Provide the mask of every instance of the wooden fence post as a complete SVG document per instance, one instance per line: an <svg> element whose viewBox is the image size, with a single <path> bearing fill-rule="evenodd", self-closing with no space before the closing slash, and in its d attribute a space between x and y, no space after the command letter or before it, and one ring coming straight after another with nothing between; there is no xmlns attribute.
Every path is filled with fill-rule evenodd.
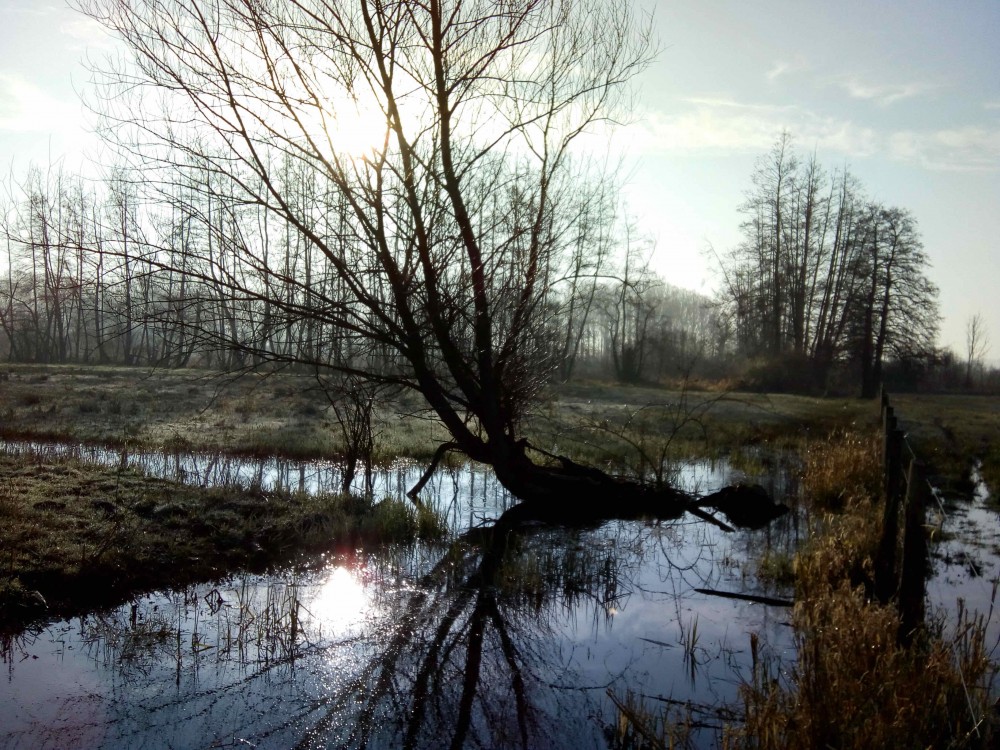
<svg viewBox="0 0 1000 750"><path fill-rule="evenodd" d="M900 577L898 603L901 620L898 640L902 643L909 644L914 634L924 621L924 601L928 555L924 522L929 487L920 461L914 455L910 462L906 480L905 520L904 529L902 568Z"/></svg>
<svg viewBox="0 0 1000 750"><path fill-rule="evenodd" d="M892 408L889 404L887 394L883 391L882 402L883 446L883 458L885 502L883 518L882 534L875 562L875 596L883 604L888 603L897 593L898 576L897 555L899 524L900 490L902 451L904 440L902 431L897 428L897 421Z"/></svg>

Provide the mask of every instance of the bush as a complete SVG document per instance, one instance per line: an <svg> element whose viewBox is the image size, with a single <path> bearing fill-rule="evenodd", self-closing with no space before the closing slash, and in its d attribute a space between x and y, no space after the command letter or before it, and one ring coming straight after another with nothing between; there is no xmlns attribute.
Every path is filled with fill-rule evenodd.
<svg viewBox="0 0 1000 750"><path fill-rule="evenodd" d="M825 382L811 360L803 354L788 353L775 357L749 359L741 374L736 377L740 390L769 393L784 392L805 394L822 393L825 389Z"/></svg>

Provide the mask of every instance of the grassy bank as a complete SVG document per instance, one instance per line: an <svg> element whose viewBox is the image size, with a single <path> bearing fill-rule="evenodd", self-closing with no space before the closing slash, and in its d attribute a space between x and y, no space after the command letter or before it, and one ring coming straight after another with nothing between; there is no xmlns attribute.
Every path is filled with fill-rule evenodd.
<svg viewBox="0 0 1000 750"><path fill-rule="evenodd" d="M236 378L204 370L152 370L137 368L60 365L11 365L0 368L0 437L66 440L150 449L196 450L244 455L306 458L340 456L345 446L328 402L311 376L285 373L266 375L249 374ZM427 459L447 436L434 420L398 417L417 411L418 405L410 398L385 403L375 417L377 459L389 461L401 455Z"/></svg>
<svg viewBox="0 0 1000 750"><path fill-rule="evenodd" d="M902 394L891 397L902 429L907 432L908 438L931 468L944 479L958 482L957 490L964 491L968 489L969 470L973 459L981 462L982 476L994 497L1000 497L1000 398L993 396L969 395L924 395Z"/></svg>
<svg viewBox="0 0 1000 750"><path fill-rule="evenodd" d="M91 366L7 365L0 367L0 437L66 440L154 449L162 448L297 458L337 457L345 447L330 406L313 377L286 372L233 378L202 370L156 370ZM874 420L872 402L857 399L670 389L585 382L551 387L546 399L528 415L524 428L533 446L626 473L647 470L658 461L729 454L735 446L796 446L804 437L826 435L831 428L867 424ZM1000 397L899 395L892 397L903 426L943 482L967 488L970 466L978 459L989 487L1000 488ZM379 405L374 418L375 460L387 462L403 456L427 461L448 434L414 394L402 394Z"/></svg>
<svg viewBox="0 0 1000 750"><path fill-rule="evenodd" d="M300 561L323 550L441 535L442 526L434 516L416 511L408 502L392 500L373 504L362 499L337 496L315 496L225 488L197 488L148 477L129 470L116 470L65 460L37 464L0 453L0 627L18 627L38 617L71 614L100 605L120 602L140 592L218 578L237 571L254 571Z"/></svg>
<svg viewBox="0 0 1000 750"><path fill-rule="evenodd" d="M0 368L0 437L68 440L151 449L172 449L305 458L338 456L344 447L331 407L311 376L286 373L231 378L200 370L156 370L116 367L9 365ZM785 440L831 424L849 424L869 412L869 403L852 399L822 399L796 396L687 391L596 383L554 386L545 399L528 417L524 428L533 446L584 461L604 462L613 457L616 471L639 466L647 458L699 457L729 452L733 446ZM405 394L379 405L374 419L376 460L390 461L403 456L425 461L448 436L415 395Z"/></svg>

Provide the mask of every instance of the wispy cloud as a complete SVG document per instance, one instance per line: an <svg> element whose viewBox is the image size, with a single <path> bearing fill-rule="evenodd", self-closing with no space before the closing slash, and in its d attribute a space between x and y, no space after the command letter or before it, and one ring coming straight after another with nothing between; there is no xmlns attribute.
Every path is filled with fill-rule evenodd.
<svg viewBox="0 0 1000 750"><path fill-rule="evenodd" d="M789 60L776 60L766 74L767 80L772 83L776 82L781 77L803 71L808 69L808 65L803 57L796 57L795 59Z"/></svg>
<svg viewBox="0 0 1000 750"><path fill-rule="evenodd" d="M0 131L19 132L50 132L75 130L80 116L75 104L59 100L32 83L19 76L0 72Z"/></svg>
<svg viewBox="0 0 1000 750"><path fill-rule="evenodd" d="M900 131L888 136L888 153L893 159L937 171L963 171L1000 172L1000 127L968 126L967 127L932 131Z"/></svg>
<svg viewBox="0 0 1000 750"><path fill-rule="evenodd" d="M984 109L993 111L1000 110L1000 100L993 101L989 101L985 102L982 105Z"/></svg>
<svg viewBox="0 0 1000 750"><path fill-rule="evenodd" d="M881 106L888 106L897 102L925 95L940 88L940 84L920 81L894 84L876 83L863 80L856 76L845 76L835 79L834 83L842 89L852 98L873 102Z"/></svg>
<svg viewBox="0 0 1000 750"><path fill-rule="evenodd" d="M724 98L694 98L681 101L676 113L649 112L619 134L620 141L631 153L721 156L738 153L762 153L770 147L783 130L789 131L802 148L853 159L880 157L934 171L1000 171L1000 125L980 125L934 130L882 130L839 117L823 115L797 105L780 106L739 102Z"/></svg>
<svg viewBox="0 0 1000 750"><path fill-rule="evenodd" d="M684 100L685 110L672 114L653 112L629 128L627 134L632 150L651 152L703 153L710 154L761 152L770 147L783 129L791 132L798 142L809 148L815 147L853 157L869 156L877 150L877 137L872 129L859 126L848 120L822 116L796 105L782 106L744 103L722 98L697 98Z"/></svg>

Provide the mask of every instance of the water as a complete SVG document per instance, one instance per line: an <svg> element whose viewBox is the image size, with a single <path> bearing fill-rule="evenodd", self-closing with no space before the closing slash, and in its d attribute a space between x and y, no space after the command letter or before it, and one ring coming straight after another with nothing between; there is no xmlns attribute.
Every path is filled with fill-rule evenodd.
<svg viewBox="0 0 1000 750"><path fill-rule="evenodd" d="M342 466L338 461L300 460L274 457L252 458L216 453L120 450L99 445L45 441L0 441L0 450L15 455L31 455L43 459L71 458L107 466L133 469L151 476L202 486L231 486L312 493L339 493L342 488ZM460 532L494 518L515 503L487 466L476 464L439 467L420 495L430 500L447 519L453 531ZM686 462L676 467L673 478L676 485L696 494L709 494L744 476L730 471L727 461L698 460ZM372 477L375 498L401 497L416 484L426 467L410 460L400 460L390 465L376 468ZM770 479L779 493L787 492L787 478L783 473ZM362 494L365 490L365 478L357 475L351 489Z"/></svg>
<svg viewBox="0 0 1000 750"><path fill-rule="evenodd" d="M721 706L738 707L739 683L750 676L750 633L757 633L771 654L793 661L788 610L697 593L694 588L763 593L754 575L754 561L764 548L789 555L800 541L799 518L793 512L763 530L728 533L690 517L670 522L609 522L592 529L534 527L487 544L456 543L449 548L417 544L326 558L309 569L233 579L149 595L116 608L51 624L2 643L5 678L0 685L0 747L204 748L209 747L608 747L617 725L617 709L609 696L636 696L655 712L669 706L700 723L699 744L710 748L722 730ZM335 464L243 460L193 456L120 455L86 448L21 445L11 449L69 453L104 462L125 462L147 471L203 483L221 481L310 489L339 487ZM488 473L467 467L438 472L427 494L459 532L499 515L512 502ZM691 464L677 475L684 488L707 493L742 477L723 462ZM377 475L377 493L400 493L418 477L421 467L399 464ZM795 489L782 474L770 486L780 500Z"/></svg>
<svg viewBox="0 0 1000 750"><path fill-rule="evenodd" d="M982 479L977 461L970 472L973 485L972 496L949 497L935 490L936 503L932 503L927 519L936 526L932 534L940 540L931 547L933 572L928 581L927 593L931 611L944 612L949 623L954 623L960 610L983 616L986 627L985 645L993 660L1000 660L1000 612L994 612L1000 605L997 596L997 586L1000 579L1000 508Z"/></svg>

